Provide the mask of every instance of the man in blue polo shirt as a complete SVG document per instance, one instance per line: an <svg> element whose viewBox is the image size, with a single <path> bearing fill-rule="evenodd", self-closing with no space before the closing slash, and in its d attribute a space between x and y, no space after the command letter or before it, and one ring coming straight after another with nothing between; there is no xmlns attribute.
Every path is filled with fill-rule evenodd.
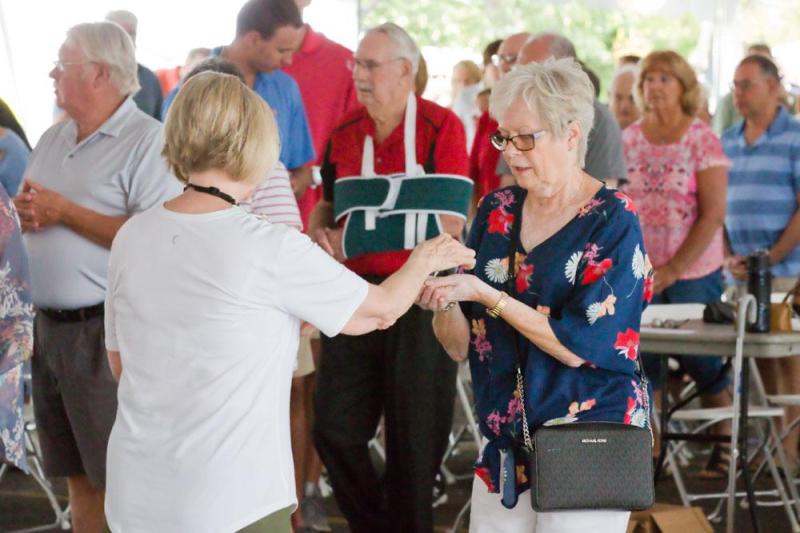
<svg viewBox="0 0 800 533"><path fill-rule="evenodd" d="M745 281L747 274L746 256L760 249L767 250L773 276L773 291L788 291L800 273L800 161L800 124L780 104L781 86L777 67L770 59L759 55L750 55L740 62L734 77L734 105L744 120L725 131L722 137L723 148L731 163L725 224L730 255L726 261L729 270L736 279ZM771 361L758 361L768 394L800 394L800 356ZM798 432L794 431L784 444L790 462L798 460ZM798 408L788 408L785 417L790 421L800 414Z"/></svg>
<svg viewBox="0 0 800 533"><path fill-rule="evenodd" d="M280 135L281 145L280 160L289 170L295 194L300 197L312 182L311 163L316 159L306 114L299 89L294 79L279 69L291 63L292 55L301 45L303 22L299 9L293 0L249 0L241 9L237 17L236 36L230 45L214 49L211 56L218 56L236 65L244 75L246 83L268 103L275 115ZM167 111L179 88L175 88L166 98L162 110L162 117L166 117Z"/></svg>

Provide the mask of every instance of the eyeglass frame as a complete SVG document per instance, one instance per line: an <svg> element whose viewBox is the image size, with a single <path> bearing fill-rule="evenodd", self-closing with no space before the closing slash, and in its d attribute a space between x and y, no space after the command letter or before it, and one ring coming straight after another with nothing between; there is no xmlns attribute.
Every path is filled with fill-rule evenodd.
<svg viewBox="0 0 800 533"><path fill-rule="evenodd" d="M748 92L753 86L758 84L759 81L766 81L770 79L775 79L770 77L765 76L760 78L739 80L733 80L730 84L730 90L734 92L737 90L741 90L743 92ZM776 80L777 84L781 81Z"/></svg>
<svg viewBox="0 0 800 533"><path fill-rule="evenodd" d="M492 146L497 150L504 153L510 142L518 151L525 152L530 151L534 149L536 145L536 141L542 137L549 130L543 129L536 132L528 134L520 134L512 136L504 136L499 130L489 135L489 139ZM520 148L514 139L521 138L529 138L532 140L532 144L530 148ZM502 147L495 143L496 138L502 139L504 143Z"/></svg>
<svg viewBox="0 0 800 533"><path fill-rule="evenodd" d="M501 63L506 63L512 65L516 63L519 54L504 54L496 53L491 56L491 63L497 67L499 67Z"/></svg>
<svg viewBox="0 0 800 533"><path fill-rule="evenodd" d="M62 73L66 70L67 67L74 66L89 64L94 62L90 61L86 61L74 62L57 60L52 62L55 70Z"/></svg>
<svg viewBox="0 0 800 533"><path fill-rule="evenodd" d="M351 72L355 72L355 68L362 68L371 73L376 69L398 60L408 60L404 57L397 57L380 62L369 59L365 60L356 59L355 57L347 59L346 66Z"/></svg>

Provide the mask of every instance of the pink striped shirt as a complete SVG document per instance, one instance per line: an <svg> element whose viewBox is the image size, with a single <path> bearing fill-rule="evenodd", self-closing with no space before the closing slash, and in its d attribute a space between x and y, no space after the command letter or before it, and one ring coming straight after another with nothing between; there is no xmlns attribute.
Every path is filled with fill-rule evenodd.
<svg viewBox="0 0 800 533"><path fill-rule="evenodd" d="M297 202L292 189L288 172L280 161L270 172L268 177L254 190L250 197L239 203L245 210L250 213L264 216L270 223L287 225L302 231L303 227Z"/></svg>

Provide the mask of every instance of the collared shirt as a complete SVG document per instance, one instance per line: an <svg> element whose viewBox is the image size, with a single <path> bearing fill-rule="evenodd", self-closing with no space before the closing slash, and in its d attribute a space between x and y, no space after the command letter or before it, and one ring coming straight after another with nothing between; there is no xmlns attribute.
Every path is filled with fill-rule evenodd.
<svg viewBox="0 0 800 533"><path fill-rule="evenodd" d="M315 158L315 153L308 122L302 98L297 84L291 76L279 70L257 73L252 89L267 102L274 114L278 127L281 143L280 160L290 171L312 162ZM162 109L162 118L166 119L168 109L181 86L177 86L165 99ZM217 47L212 52L212 56L220 56L223 47Z"/></svg>
<svg viewBox="0 0 800 533"><path fill-rule="evenodd" d="M728 237L733 252L738 255L747 255L759 249L769 249L775 244L798 208L797 196L800 191L800 122L789 115L784 108L780 107L776 116L766 131L753 144L748 145L744 136L744 122L730 128L722 136L723 149L732 162L729 177L727 211L725 222ZM774 276L796 276L800 274L800 246L793 249L782 261L771 268Z"/></svg>
<svg viewBox="0 0 800 533"><path fill-rule="evenodd" d="M468 175L468 160L465 147L465 136L462 124L453 112L430 101L417 97L416 138L416 160L421 163L427 173ZM334 197L334 185L336 178L361 176L363 148L366 135L375 136L375 125L366 108L362 107L348 115L332 133L321 170L325 199L332 202ZM374 171L379 175L405 173L404 119L382 143L375 142L374 153ZM346 266L361 275L388 276L400 268L410 254L409 249L387 252L366 254L347 260Z"/></svg>
<svg viewBox="0 0 800 533"><path fill-rule="evenodd" d="M300 49L295 53L291 64L282 69L297 82L303 100L317 157L316 164L322 163L326 144L334 127L339 124L345 114L357 108L359 104L357 100L351 71L347 68L347 61L353 57L352 51L316 32L306 23L306 35ZM309 187L298 202L304 225L308 226L308 220L311 212L321 196L322 191L321 187ZM322 78L326 83L319 83Z"/></svg>
<svg viewBox="0 0 800 533"><path fill-rule="evenodd" d="M77 143L77 124L72 119L55 125L45 132L31 155L26 177L60 194L74 203L107 216L130 216L180 193L180 183L169 173L161 153L163 141L160 123L138 109L132 98L128 98L92 135ZM63 309L74 309L101 303L105 296L109 250L63 225L53 225L41 231L25 233L25 240L30 257L34 304L41 307Z"/></svg>
<svg viewBox="0 0 800 533"><path fill-rule="evenodd" d="M498 128L498 122L486 111L479 117L476 134L469 155L469 175L475 185L475 196L479 199L498 187L500 176L495 172L501 157L501 152L492 145L489 138Z"/></svg>

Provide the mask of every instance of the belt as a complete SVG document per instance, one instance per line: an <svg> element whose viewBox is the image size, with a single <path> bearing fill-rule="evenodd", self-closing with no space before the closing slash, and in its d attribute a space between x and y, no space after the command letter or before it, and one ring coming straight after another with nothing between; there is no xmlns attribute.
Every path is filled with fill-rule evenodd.
<svg viewBox="0 0 800 533"><path fill-rule="evenodd" d="M82 322L104 314L104 303L102 302L92 306L69 310L37 308L38 311L55 321L62 322Z"/></svg>

